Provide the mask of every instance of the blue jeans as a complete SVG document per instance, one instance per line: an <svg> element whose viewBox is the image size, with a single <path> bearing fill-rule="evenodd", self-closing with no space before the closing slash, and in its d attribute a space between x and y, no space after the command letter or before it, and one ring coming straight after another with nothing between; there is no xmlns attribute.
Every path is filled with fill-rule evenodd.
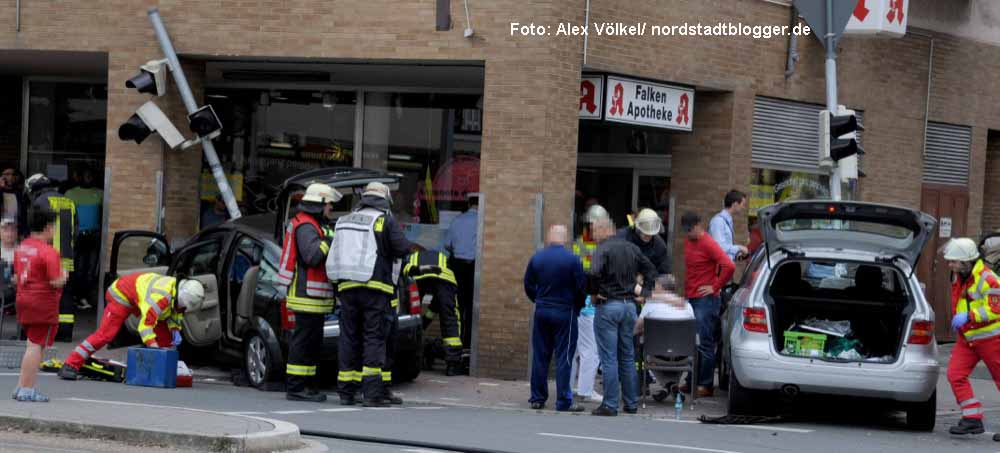
<svg viewBox="0 0 1000 453"><path fill-rule="evenodd" d="M698 333L700 342L699 351L698 385L710 388L714 386L714 373L716 362L716 351L717 347L716 328L720 322L721 299L718 295L689 299L690 304L694 310L698 325ZM690 382L690 376L686 379Z"/></svg>
<svg viewBox="0 0 1000 453"><path fill-rule="evenodd" d="M619 397L623 398L625 408L632 409L638 407L638 377L636 373L633 333L637 317L635 305L630 301L612 300L597 306L594 323L595 335L600 357L604 391L603 405L612 410L617 410Z"/></svg>
<svg viewBox="0 0 1000 453"><path fill-rule="evenodd" d="M554 351L556 363L556 410L565 410L573 404L570 382L572 360L576 350L577 335L576 322L576 312L572 306L558 307L541 305L535 307L532 343L531 402L545 403L548 398L548 374L550 362Z"/></svg>

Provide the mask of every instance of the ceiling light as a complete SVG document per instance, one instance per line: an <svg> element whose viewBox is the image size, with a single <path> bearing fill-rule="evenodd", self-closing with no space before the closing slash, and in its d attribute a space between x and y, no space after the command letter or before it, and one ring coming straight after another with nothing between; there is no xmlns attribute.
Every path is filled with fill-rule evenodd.
<svg viewBox="0 0 1000 453"><path fill-rule="evenodd" d="M337 102L336 96L329 92L324 92L322 98L322 103L324 108L329 109L333 109Z"/></svg>

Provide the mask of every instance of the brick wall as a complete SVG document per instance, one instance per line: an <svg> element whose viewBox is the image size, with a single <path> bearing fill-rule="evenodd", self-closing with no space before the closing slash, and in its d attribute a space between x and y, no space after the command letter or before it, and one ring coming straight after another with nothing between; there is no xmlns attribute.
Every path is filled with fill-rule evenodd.
<svg viewBox="0 0 1000 453"><path fill-rule="evenodd" d="M165 214L165 234L170 240L189 237L198 231L199 223L199 189L203 155L201 146L197 145L185 150L179 149L171 150L165 148L164 166ZM198 104L203 104L205 66L203 61L182 60L182 65L186 78ZM194 138L188 127L187 111L177 92L173 93L162 107L164 111L182 134L189 138Z"/></svg>
<svg viewBox="0 0 1000 453"><path fill-rule="evenodd" d="M22 33L13 32L13 2L0 2L0 48L104 51L109 54L107 161L115 173L110 208L111 230L153 227L155 220L155 170L166 171L168 234L185 236L196 227L196 180L202 156L199 148L165 153L155 137L139 146L117 140L117 128L145 99L122 85L141 63L160 55L144 7L158 4L178 51L185 55L309 59L457 60L485 65L481 189L485 194L478 373L504 377L525 376L530 308L520 289L522 269L533 251L535 194L545 194L544 225L568 221L574 187L578 122L575 113L583 46L583 37L510 37L510 22L554 25L561 21L583 22L585 0L500 0L470 4L475 37L464 39L465 17L462 2L452 2L452 31L436 32L434 2L281 0L170 1L70 0L58 2L22 2ZM678 201L677 216L689 208L708 216L720 209L723 194L730 188L747 189L750 173L750 138L754 96L761 95L813 103L824 103L823 49L812 35L797 40L801 59L792 78L784 78L787 38L759 39L727 37L601 37L591 32L588 44L588 69L610 71L696 87L694 132L673 136L673 188ZM865 110L866 179L861 182L861 199L919 207L924 114L930 40L913 34L902 39L843 39L839 62L840 103ZM974 127L973 168L982 168L985 156L997 152L996 140L988 140L987 129L1000 130L1000 67L1000 48L931 32L935 39L930 120ZM591 0L591 21L661 24L736 22L753 25L786 25L789 8L757 0L629 0ZM983 193L998 176L988 168L971 176L970 231L979 231L979 221L989 222L996 209L983 203ZM173 91L162 103L180 127L187 123ZM203 70L189 65L193 86ZM738 219L737 236L745 239L744 219Z"/></svg>

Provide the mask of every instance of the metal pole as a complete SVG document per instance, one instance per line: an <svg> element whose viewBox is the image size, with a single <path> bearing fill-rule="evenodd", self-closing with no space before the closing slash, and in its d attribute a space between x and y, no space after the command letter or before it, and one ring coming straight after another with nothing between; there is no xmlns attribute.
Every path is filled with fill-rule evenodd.
<svg viewBox="0 0 1000 453"><path fill-rule="evenodd" d="M22 1L18 0L16 2L16 32L20 32L21 26L20 15L21 17L21 2Z"/></svg>
<svg viewBox="0 0 1000 453"><path fill-rule="evenodd" d="M189 114L193 113L198 110L198 106L191 91L179 61L158 11L157 6L149 9L148 13L161 48L167 60L185 106ZM225 203L231 219L239 219L241 215L234 195L223 170L211 139L203 139L201 142L205 156Z"/></svg>
<svg viewBox="0 0 1000 453"><path fill-rule="evenodd" d="M584 34L583 57L583 65L585 69L587 64L588 42L588 34ZM584 25L585 29L589 29L590 4L590 0L586 0L585 15L585 21Z"/></svg>
<svg viewBox="0 0 1000 453"><path fill-rule="evenodd" d="M832 114L836 114L837 110L836 48L835 45L835 34L832 32L833 28L833 0L826 0L826 12L827 34L825 37L827 54L826 63L826 68L827 108ZM830 191L832 200L837 201L841 200L840 167L834 160L830 177Z"/></svg>

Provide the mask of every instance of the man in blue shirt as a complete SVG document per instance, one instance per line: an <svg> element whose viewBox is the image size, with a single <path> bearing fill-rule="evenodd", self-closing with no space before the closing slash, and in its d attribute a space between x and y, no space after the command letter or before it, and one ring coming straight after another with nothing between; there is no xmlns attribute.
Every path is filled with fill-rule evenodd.
<svg viewBox="0 0 1000 453"><path fill-rule="evenodd" d="M472 317L472 309L474 296L475 262L477 251L478 223L478 193L468 193L467 198L469 207L467 211L455 218L447 231L444 247L450 254L450 259L448 265L454 272L457 281L460 318L467 321L462 323L461 336L462 344L467 347L471 345Z"/></svg>
<svg viewBox="0 0 1000 453"><path fill-rule="evenodd" d="M554 351L556 362L556 387L557 391L556 410L567 412L582 412L584 408L574 404L570 382L571 367L577 340L577 332L574 328L578 308L575 303L584 290L586 277L580 260L565 247L568 237L567 228L563 225L554 225L548 230L547 247L539 251L533 256L526 269L524 280L525 293L535 305L534 322L532 336L531 409L542 409L548 397L548 370Z"/></svg>
<svg viewBox="0 0 1000 453"><path fill-rule="evenodd" d="M731 190L726 195L724 199L724 209L717 214L711 219L709 227L709 232L711 236L720 247L729 257L734 263L740 257L747 255L748 251L747 247L735 244L734 216L741 215L745 210L747 206L747 196L742 192L735 190Z"/></svg>

